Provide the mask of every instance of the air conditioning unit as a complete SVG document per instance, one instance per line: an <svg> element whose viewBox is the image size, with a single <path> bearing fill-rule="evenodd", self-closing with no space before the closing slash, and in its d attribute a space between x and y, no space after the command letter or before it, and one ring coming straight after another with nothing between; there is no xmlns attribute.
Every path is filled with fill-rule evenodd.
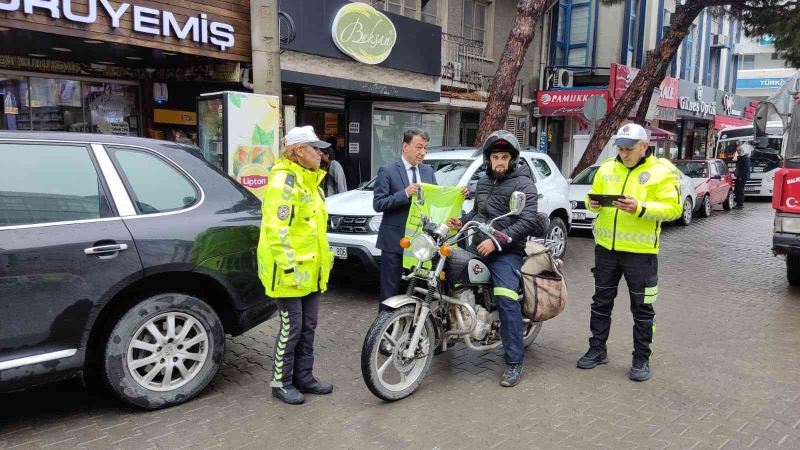
<svg viewBox="0 0 800 450"><path fill-rule="evenodd" d="M728 47L729 43L729 38L727 35L719 34L713 34L712 37L712 46L717 47Z"/></svg>
<svg viewBox="0 0 800 450"><path fill-rule="evenodd" d="M574 74L572 71L564 69L557 69L554 73L554 77L552 87L557 88L567 88L573 86L573 80Z"/></svg>

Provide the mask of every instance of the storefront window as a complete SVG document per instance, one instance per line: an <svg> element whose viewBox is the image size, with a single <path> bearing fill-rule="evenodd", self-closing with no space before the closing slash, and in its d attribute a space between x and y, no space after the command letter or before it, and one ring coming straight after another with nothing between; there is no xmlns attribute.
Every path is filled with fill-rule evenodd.
<svg viewBox="0 0 800 450"><path fill-rule="evenodd" d="M81 105L80 82L72 80L30 77L30 90L32 125L32 130L53 131L65 131L82 132L87 131L87 124L83 116Z"/></svg>
<svg viewBox="0 0 800 450"><path fill-rule="evenodd" d="M0 130L30 130L30 112L28 106L28 88L27 79L23 77L4 76L0 73L0 103L4 107L0 111Z"/></svg>
<svg viewBox="0 0 800 450"><path fill-rule="evenodd" d="M442 146L444 141L444 133L445 115L381 110L376 109L373 116L373 131L372 174L374 175L381 166L400 158L403 138L403 134L408 128L415 127L420 128L428 132L430 136L429 146Z"/></svg>
<svg viewBox="0 0 800 450"><path fill-rule="evenodd" d="M83 83L83 102L84 114L89 124L87 132L106 134L135 136L140 134L139 130L137 100L137 94L138 90L136 86L124 85L109 83L93 83Z"/></svg>
<svg viewBox="0 0 800 450"><path fill-rule="evenodd" d="M4 106L0 118L0 129L81 132L137 136L141 134L139 117L138 86L119 83L87 82L58 78L11 76L0 73L0 98Z"/></svg>

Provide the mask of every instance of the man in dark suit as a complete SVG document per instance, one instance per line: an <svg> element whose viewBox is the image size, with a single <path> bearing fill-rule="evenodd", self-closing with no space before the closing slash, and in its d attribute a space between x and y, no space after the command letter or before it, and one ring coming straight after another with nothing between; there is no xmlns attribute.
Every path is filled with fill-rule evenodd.
<svg viewBox="0 0 800 450"><path fill-rule="evenodd" d="M404 132L401 159L381 167L378 172L374 190L373 208L378 212L382 212L383 216L377 239L377 248L382 251L380 265L380 302L392 296L397 295L401 279L403 250L399 243L405 234L405 227L413 196L419 191L419 183L436 184L433 168L422 163L426 155L429 138L428 133L418 128L410 128ZM379 303L379 312L385 307Z"/></svg>
<svg viewBox="0 0 800 450"><path fill-rule="evenodd" d="M742 209L744 205L744 196L745 186L750 177L751 167L749 156L745 153L744 149L740 144L736 150L735 188L735 204L734 209Z"/></svg>

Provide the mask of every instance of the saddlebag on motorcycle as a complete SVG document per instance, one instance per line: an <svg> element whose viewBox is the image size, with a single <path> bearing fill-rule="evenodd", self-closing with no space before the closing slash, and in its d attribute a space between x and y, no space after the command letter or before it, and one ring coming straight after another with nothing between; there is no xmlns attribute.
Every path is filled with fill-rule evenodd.
<svg viewBox="0 0 800 450"><path fill-rule="evenodd" d="M526 247L526 257L521 268L523 289L523 315L533 321L544 321L552 318L563 312L567 299L567 289L565 280L558 265L552 257L545 246L538 243L529 241Z"/></svg>

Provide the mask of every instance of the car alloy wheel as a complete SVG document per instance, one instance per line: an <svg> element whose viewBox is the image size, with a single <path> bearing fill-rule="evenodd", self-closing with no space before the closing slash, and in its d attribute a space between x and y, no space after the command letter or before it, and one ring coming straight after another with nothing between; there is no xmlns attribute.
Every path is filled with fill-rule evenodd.
<svg viewBox="0 0 800 450"><path fill-rule="evenodd" d="M143 387L155 391L167 391L181 387L196 377L208 357L209 344L207 333L201 324L192 316L182 312L171 311L151 318L137 330L128 347L127 356L127 366L135 381Z"/></svg>

